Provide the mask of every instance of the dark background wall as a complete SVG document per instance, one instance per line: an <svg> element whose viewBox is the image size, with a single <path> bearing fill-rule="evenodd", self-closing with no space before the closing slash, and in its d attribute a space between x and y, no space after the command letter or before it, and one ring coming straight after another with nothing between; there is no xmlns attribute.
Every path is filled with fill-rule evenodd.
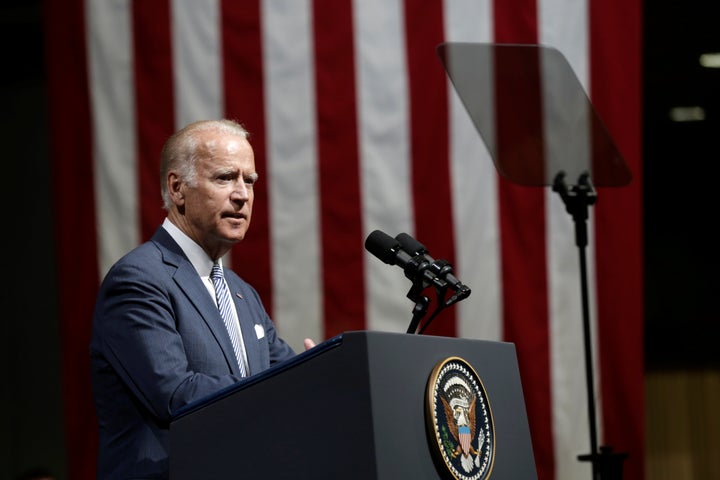
<svg viewBox="0 0 720 480"><path fill-rule="evenodd" d="M716 140L720 135L720 70L701 69L696 61L702 51L720 51L720 31L716 24L720 8L702 0L671 1L648 0L644 10L644 209L646 368L648 372L720 369L720 354L716 345L720 337L720 319L713 302L719 286L715 271L719 263L714 231L716 221L718 148ZM8 367L0 399L0 479L13 479L21 470L34 466L48 466L63 480L65 467L60 373L59 328L56 311L55 256L53 237L53 209L44 74L41 0L4 0L0 9L0 44L3 67L0 77L1 133L5 183L0 187L4 248L1 258L5 286L1 288L3 308L0 341L1 363ZM705 105L705 122L672 123L667 113L672 106Z"/></svg>
<svg viewBox="0 0 720 480"><path fill-rule="evenodd" d="M2 68L0 75L0 134L4 180L0 189L0 205L5 213L2 222L3 253L0 257L3 278L0 335L0 358L6 369L0 392L0 479L14 480L19 472L31 467L44 466L52 469L60 480L64 479L65 458L60 369L59 328L56 310L55 255L53 244L53 203L49 165L48 132L42 42L41 1L3 1L0 10L0 45Z"/></svg>
<svg viewBox="0 0 720 480"><path fill-rule="evenodd" d="M709 69L699 66L698 59L702 52L720 52L720 30L717 23L720 6L717 2L691 1L646 0L644 10L644 157L644 219L646 338L646 360L649 369L664 368L719 366L720 350L715 345L720 339L720 316L714 302L720 283L715 272L719 264L714 228L717 218L718 188L716 174L719 159L718 140L720 133L720 68ZM671 122L668 111L675 106L704 106L706 118L703 122Z"/></svg>

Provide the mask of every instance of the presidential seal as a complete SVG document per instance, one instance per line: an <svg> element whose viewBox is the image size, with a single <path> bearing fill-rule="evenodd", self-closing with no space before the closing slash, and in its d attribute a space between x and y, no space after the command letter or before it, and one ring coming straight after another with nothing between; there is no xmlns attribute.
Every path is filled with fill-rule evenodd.
<svg viewBox="0 0 720 480"><path fill-rule="evenodd" d="M426 403L426 420L429 442L439 468L446 478L460 480L482 480L490 478L493 466L495 447L494 427L490 405L482 382L472 367L464 360L458 357L449 357L436 365L430 376L427 388Z"/></svg>

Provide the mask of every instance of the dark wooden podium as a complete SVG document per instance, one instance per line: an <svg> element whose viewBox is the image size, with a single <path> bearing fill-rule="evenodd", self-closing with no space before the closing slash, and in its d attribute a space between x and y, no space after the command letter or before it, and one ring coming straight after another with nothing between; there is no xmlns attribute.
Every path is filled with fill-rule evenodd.
<svg viewBox="0 0 720 480"><path fill-rule="evenodd" d="M483 478L520 480L537 478L514 343L510 343L380 332L359 331L345 333L264 372L178 412L170 427L170 480L255 479L410 479L414 480L453 478L434 454L426 417L427 387L434 367L448 357L462 357L481 377L492 414L495 440L492 472Z"/></svg>

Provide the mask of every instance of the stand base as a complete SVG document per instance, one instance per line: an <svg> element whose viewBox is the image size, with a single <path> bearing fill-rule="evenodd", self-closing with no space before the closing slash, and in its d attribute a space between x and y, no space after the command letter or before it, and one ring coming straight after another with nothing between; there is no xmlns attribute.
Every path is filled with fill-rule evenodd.
<svg viewBox="0 0 720 480"><path fill-rule="evenodd" d="M594 476L593 480L622 480L623 476L623 462L629 455L625 453L616 453L612 452L612 447L606 446L600 446L600 453L594 453L577 456L579 461L592 461Z"/></svg>

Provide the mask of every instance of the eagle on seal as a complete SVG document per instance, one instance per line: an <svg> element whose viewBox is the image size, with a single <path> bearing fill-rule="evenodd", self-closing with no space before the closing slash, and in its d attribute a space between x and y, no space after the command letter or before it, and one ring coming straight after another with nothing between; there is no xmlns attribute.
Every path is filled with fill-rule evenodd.
<svg viewBox="0 0 720 480"><path fill-rule="evenodd" d="M475 411L476 397L473 396L468 406L467 399L455 397L449 403L445 398L441 397L450 432L458 444L452 453L452 457L455 458L461 454L465 457L471 455L477 455L479 452L472 447L471 443L476 434L476 416Z"/></svg>

